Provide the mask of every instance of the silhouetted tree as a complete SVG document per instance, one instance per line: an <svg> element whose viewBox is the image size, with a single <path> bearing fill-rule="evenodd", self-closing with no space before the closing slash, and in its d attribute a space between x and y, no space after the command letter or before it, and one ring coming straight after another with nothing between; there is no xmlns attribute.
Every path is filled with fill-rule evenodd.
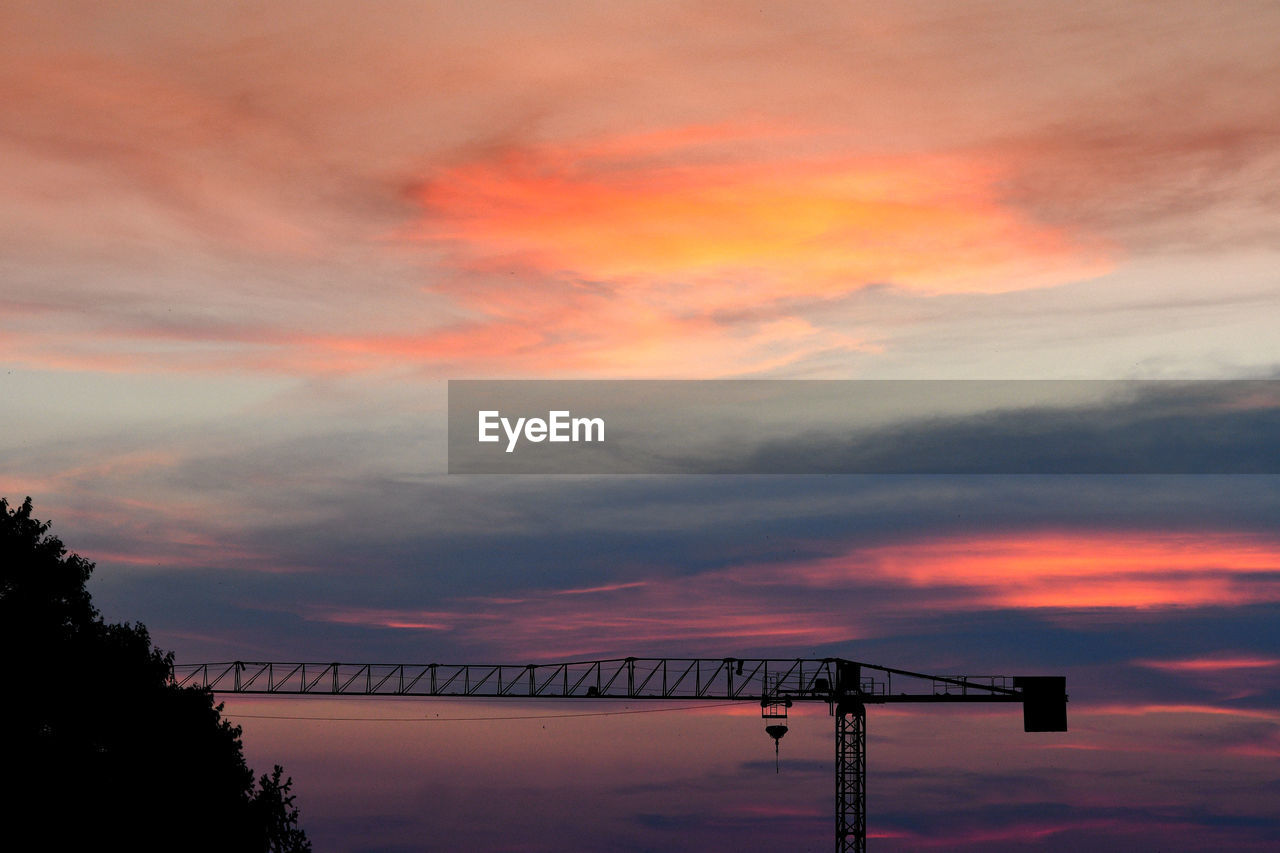
<svg viewBox="0 0 1280 853"><path fill-rule="evenodd" d="M310 850L281 767L256 782L243 754L239 728L223 719L210 691L175 687L168 678L173 655L154 648L143 624L107 624L93 605L85 585L95 565L67 551L46 523L32 518L31 498L15 509L0 497L0 645L5 657L0 676L0 729L7 781L15 791L0 801L0 846L7 847L30 831L34 840L27 849L90 850L120 847L127 850L204 850L297 853Z"/></svg>

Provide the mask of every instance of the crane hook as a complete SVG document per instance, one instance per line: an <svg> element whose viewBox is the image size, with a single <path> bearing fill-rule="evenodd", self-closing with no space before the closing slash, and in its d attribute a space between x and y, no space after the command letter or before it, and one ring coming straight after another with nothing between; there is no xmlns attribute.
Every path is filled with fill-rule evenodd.
<svg viewBox="0 0 1280 853"><path fill-rule="evenodd" d="M775 740L775 773L780 773L779 756L779 746L781 738L787 733L788 727L784 724L766 725L766 733Z"/></svg>
<svg viewBox="0 0 1280 853"><path fill-rule="evenodd" d="M779 747L781 738L788 732L787 718L788 710L792 703L790 699L785 697L779 697L775 694L771 697L767 695L761 700L762 716L766 723L765 731L775 742L775 774L780 772Z"/></svg>

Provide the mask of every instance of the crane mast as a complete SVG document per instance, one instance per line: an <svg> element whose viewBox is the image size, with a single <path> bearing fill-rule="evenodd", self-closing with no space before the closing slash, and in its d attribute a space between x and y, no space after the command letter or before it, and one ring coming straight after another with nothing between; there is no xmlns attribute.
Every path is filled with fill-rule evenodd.
<svg viewBox="0 0 1280 853"><path fill-rule="evenodd" d="M835 837L837 853L866 853L866 706L901 703L1020 703L1023 709L1024 731L1067 731L1065 678L1060 676L938 676L839 658L625 658L537 664L417 664L233 662L174 665L171 678L175 684L234 694L460 697L535 699L715 700L758 701L775 742L785 733L785 709L797 702L825 702L835 718Z"/></svg>

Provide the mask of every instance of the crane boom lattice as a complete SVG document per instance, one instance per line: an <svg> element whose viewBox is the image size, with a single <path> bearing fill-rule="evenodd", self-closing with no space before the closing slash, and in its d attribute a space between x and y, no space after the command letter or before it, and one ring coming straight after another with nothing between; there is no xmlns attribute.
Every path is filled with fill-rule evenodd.
<svg viewBox="0 0 1280 853"><path fill-rule="evenodd" d="M623 658L537 664L419 664L232 662L175 665L171 674L174 684L236 694L454 697L537 699L715 700L758 701L763 706L809 701L827 703L836 720L836 853L866 853L866 705L901 703L1020 702L1026 731L1066 731L1066 679L1055 676L938 676L839 658Z"/></svg>

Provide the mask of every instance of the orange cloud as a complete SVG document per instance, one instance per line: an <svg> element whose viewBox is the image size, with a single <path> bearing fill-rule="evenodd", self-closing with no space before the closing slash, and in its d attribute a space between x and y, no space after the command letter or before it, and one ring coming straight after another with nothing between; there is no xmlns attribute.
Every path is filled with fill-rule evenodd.
<svg viewBox="0 0 1280 853"><path fill-rule="evenodd" d="M645 136L643 146L603 140L589 144L511 150L444 169L428 179L416 193L425 215L411 237L451 247L467 265L519 262L546 273L628 283L655 298L702 310L772 299L828 297L884 281L930 292L994 292L1024 289L1096 274L1102 265L1064 232L1035 223L999 201L1000 171L976 160L925 155L896 157L743 155L692 133Z"/></svg>
<svg viewBox="0 0 1280 853"><path fill-rule="evenodd" d="M869 580L903 582L916 587L941 587L953 589L953 603L960 606L1054 607L1069 608L1116 607L1134 608L1241 604L1252 601L1280 601L1280 547L1270 541L1224 534L1108 533L1065 533L1049 532L996 537L946 539L925 543L876 547L794 568L796 576L815 586L841 586Z"/></svg>

